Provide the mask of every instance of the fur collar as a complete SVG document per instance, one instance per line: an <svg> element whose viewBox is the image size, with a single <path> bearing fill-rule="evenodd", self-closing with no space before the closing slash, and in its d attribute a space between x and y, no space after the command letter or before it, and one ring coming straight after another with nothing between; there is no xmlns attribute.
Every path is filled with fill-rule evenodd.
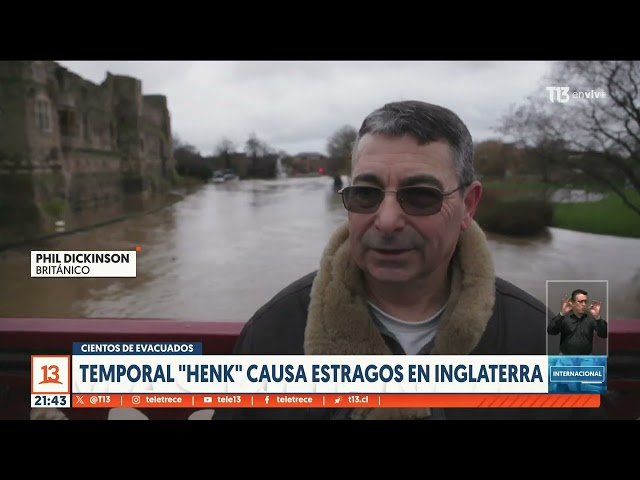
<svg viewBox="0 0 640 480"><path fill-rule="evenodd" d="M313 282L305 335L304 352L309 355L391 355L390 351L369 314L361 272L349 258L348 226L345 222L333 234L321 258L319 271ZM441 319L432 354L451 355L468 355L477 345L492 314L495 298L495 275L493 263L484 233L475 221L461 236L452 262L451 291L446 308ZM353 410L358 418L420 418L429 414L427 409L385 409ZM474 302L460 302L461 298L474 299Z"/></svg>

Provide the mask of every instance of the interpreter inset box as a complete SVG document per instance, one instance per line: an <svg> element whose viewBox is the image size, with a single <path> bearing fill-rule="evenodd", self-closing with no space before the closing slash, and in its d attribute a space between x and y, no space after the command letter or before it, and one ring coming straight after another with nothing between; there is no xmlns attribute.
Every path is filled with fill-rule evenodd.
<svg viewBox="0 0 640 480"><path fill-rule="evenodd" d="M585 355L608 356L608 280L546 280L546 304L548 311L547 328L547 356L563 355L580 356Z"/></svg>

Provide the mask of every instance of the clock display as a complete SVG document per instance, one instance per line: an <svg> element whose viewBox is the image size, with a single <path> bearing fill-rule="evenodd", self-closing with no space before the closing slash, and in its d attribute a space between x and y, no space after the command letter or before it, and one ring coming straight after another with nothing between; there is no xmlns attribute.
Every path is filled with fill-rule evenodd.
<svg viewBox="0 0 640 480"><path fill-rule="evenodd" d="M31 394L31 408L70 408L70 395L56 394Z"/></svg>

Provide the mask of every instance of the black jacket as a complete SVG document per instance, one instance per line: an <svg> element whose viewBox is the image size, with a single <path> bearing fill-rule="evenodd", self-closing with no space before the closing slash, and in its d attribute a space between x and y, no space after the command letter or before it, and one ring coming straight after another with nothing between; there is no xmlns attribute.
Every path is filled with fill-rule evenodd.
<svg viewBox="0 0 640 480"><path fill-rule="evenodd" d="M382 335L371 318L364 294L361 273L349 260L346 226L342 226L332 238L324 252L319 270L302 277L284 289L257 311L244 327L235 347L234 354L269 355L359 355L390 354L402 351L393 338ZM546 325L547 313L543 303L510 283L495 276L485 237L476 223L462 235L451 266L451 294L442 317L431 354L460 355L546 355ZM296 409L222 408L215 412L213 419L348 419L352 418L385 419L558 419L594 417L595 409L505 408L392 409L382 408L345 410L341 409Z"/></svg>
<svg viewBox="0 0 640 480"><path fill-rule="evenodd" d="M607 338L607 324L605 320L601 318L596 320L591 314L585 314L579 317L572 312L567 315L559 314L552 318L547 328L547 332L552 335L560 334L560 352L566 355L590 355L593 350L593 339L594 331L600 338Z"/></svg>

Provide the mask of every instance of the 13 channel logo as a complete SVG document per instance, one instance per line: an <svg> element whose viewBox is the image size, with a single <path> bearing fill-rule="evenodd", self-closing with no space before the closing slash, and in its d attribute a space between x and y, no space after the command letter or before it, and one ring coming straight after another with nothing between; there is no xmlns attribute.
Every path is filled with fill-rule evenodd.
<svg viewBox="0 0 640 480"><path fill-rule="evenodd" d="M31 355L31 408L70 408L70 373L71 355Z"/></svg>
<svg viewBox="0 0 640 480"><path fill-rule="evenodd" d="M68 355L31 355L31 394L70 394L70 369L71 357Z"/></svg>
<svg viewBox="0 0 640 480"><path fill-rule="evenodd" d="M547 86L546 89L549 94L549 98L552 103L558 102L562 103L566 103L570 101L570 99L603 99L607 97L607 93L603 91L589 90L591 91L570 91L570 87L566 86Z"/></svg>

